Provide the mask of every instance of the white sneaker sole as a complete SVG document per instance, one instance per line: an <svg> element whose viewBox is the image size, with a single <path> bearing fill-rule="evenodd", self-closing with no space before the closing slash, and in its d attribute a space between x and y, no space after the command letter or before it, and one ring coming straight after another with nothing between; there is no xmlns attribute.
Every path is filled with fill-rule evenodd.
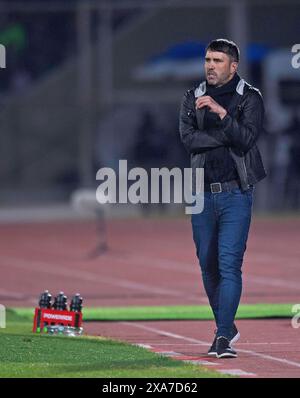
<svg viewBox="0 0 300 398"><path fill-rule="evenodd" d="M236 358L237 356L237 354L229 353L224 353L220 355L217 354L217 357L218 359L223 358Z"/></svg>
<svg viewBox="0 0 300 398"><path fill-rule="evenodd" d="M206 354L211 357L216 357L217 356L217 352L211 352Z"/></svg>

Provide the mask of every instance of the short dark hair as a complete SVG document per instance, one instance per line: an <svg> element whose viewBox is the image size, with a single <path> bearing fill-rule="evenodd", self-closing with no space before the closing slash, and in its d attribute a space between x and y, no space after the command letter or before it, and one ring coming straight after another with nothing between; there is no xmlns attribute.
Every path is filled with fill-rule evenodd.
<svg viewBox="0 0 300 398"><path fill-rule="evenodd" d="M240 56L240 52L238 46L232 41L225 39L218 39L211 41L206 48L205 54L208 50L213 51L217 51L222 52L230 56L235 62L239 62Z"/></svg>

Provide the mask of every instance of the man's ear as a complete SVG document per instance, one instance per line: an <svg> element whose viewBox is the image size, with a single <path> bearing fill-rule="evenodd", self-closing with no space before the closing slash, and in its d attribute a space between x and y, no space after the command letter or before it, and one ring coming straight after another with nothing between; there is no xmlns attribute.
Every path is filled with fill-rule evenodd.
<svg viewBox="0 0 300 398"><path fill-rule="evenodd" d="M238 66L238 62L232 61L230 67L232 75L233 74L237 71Z"/></svg>

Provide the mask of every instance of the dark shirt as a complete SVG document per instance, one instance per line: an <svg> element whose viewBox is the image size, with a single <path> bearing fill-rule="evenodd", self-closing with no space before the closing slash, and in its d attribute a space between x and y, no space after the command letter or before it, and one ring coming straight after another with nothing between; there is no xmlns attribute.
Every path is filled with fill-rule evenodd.
<svg viewBox="0 0 300 398"><path fill-rule="evenodd" d="M219 147L208 151L206 153L204 172L205 183L226 182L224 181L238 180L238 176L234 162L227 147ZM240 78L236 73L235 76L228 82L222 86L216 87L207 84L207 90L206 95L210 96L224 108L227 110L235 91ZM216 113L210 112L207 107L204 117L204 128L209 130L209 128L216 128L220 118Z"/></svg>

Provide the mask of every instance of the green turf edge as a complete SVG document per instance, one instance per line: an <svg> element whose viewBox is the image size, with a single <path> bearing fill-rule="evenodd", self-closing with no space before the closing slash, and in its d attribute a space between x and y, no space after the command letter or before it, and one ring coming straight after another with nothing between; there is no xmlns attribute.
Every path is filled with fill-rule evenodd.
<svg viewBox="0 0 300 398"><path fill-rule="evenodd" d="M157 320L213 320L213 315L209 306L186 305L184 306L157 306L135 307L94 307L84 308L83 313L83 317L84 321L104 321ZM291 318L295 314L291 311L295 304L283 303L284 304L266 303L259 303L257 304L243 304L239 306L236 318L239 319L277 318ZM32 319L34 311L33 308L10 308L11 313L18 317L25 319Z"/></svg>
<svg viewBox="0 0 300 398"><path fill-rule="evenodd" d="M9 326L5 329L0 329L0 343L2 348L0 355L0 377L11 378L60 378L71 377L114 378L118 377L127 378L141 377L170 378L223 378L232 377L198 365L190 364L150 352L144 348L124 342L109 339L90 336L84 336L73 338L62 336L52 336L35 334L31 333L31 322L27 321L18 322L12 321L15 316L10 310L7 315Z"/></svg>
<svg viewBox="0 0 300 398"><path fill-rule="evenodd" d="M66 378L101 377L110 378L121 377L126 378L130 377L187 378L225 378L229 375L223 375L213 370L197 365L189 364L150 352L144 348L135 346L119 341L108 339L99 340L97 345L90 345L98 338L84 337L73 339L66 337L59 337L25 334L13 335L0 333L0 341L6 347L6 351L1 354L0 377L43 378ZM11 355L13 350L16 355ZM64 357L60 356L63 351Z"/></svg>

